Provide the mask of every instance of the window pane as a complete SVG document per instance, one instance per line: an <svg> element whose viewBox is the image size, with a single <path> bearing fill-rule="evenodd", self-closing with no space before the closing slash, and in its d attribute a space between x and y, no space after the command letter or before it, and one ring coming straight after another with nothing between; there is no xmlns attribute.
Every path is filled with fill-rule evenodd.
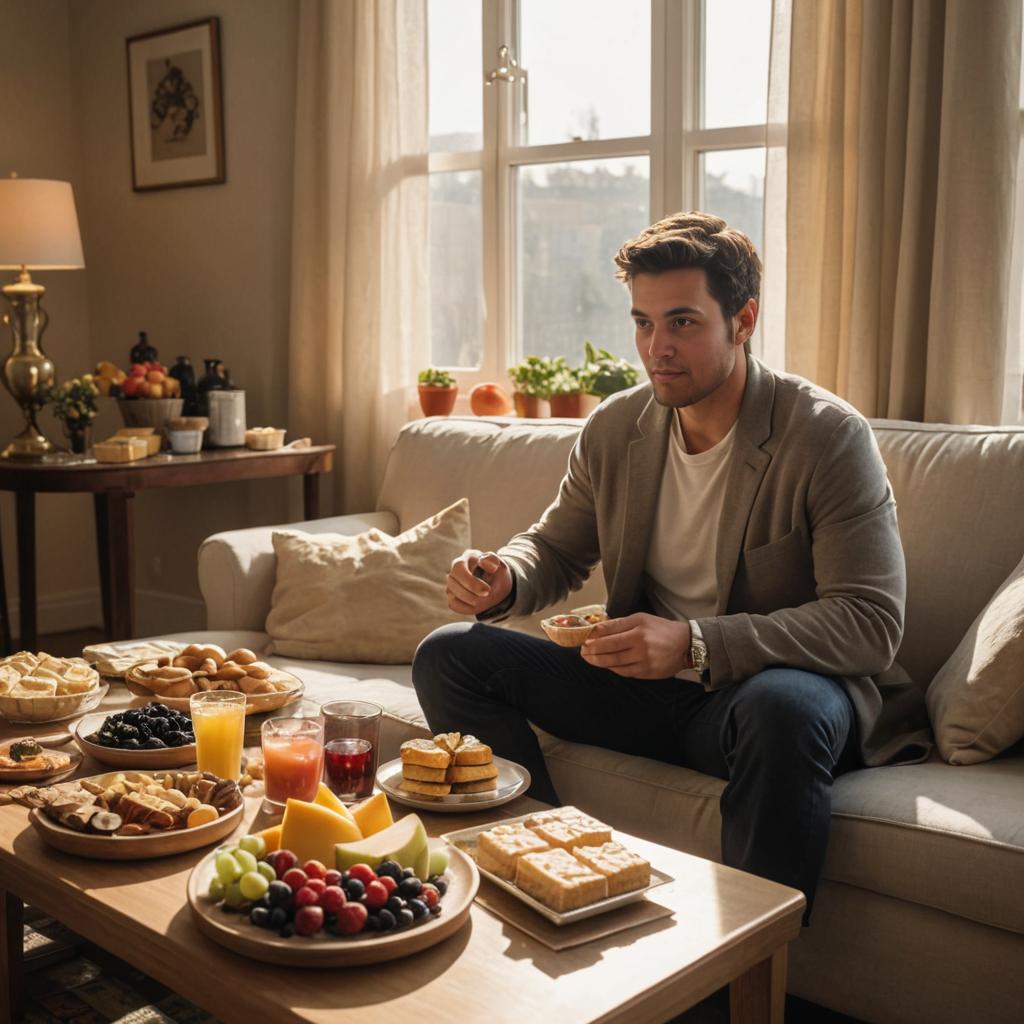
<svg viewBox="0 0 1024 1024"><path fill-rule="evenodd" d="M765 123L767 115L767 89L770 40L771 0L704 0L704 127L713 128Z"/></svg>
<svg viewBox="0 0 1024 1024"><path fill-rule="evenodd" d="M434 152L473 150L480 149L482 144L481 0L428 0L429 116L430 150Z"/></svg>
<svg viewBox="0 0 1024 1024"><path fill-rule="evenodd" d="M733 227L745 233L762 255L765 158L765 149L759 148L706 152L702 157L703 210L723 218Z"/></svg>
<svg viewBox="0 0 1024 1024"><path fill-rule="evenodd" d="M529 74L526 145L646 135L650 133L650 4L644 0L556 0L521 0L520 63Z"/></svg>
<svg viewBox="0 0 1024 1024"><path fill-rule="evenodd" d="M615 279L613 257L623 242L639 233L649 222L649 171L647 157L526 166L517 173L519 217L518 271L519 334L516 359L526 355L565 356L571 366L583 363L584 340L636 361L632 324L629 318L629 296L623 285Z"/></svg>
<svg viewBox="0 0 1024 1024"><path fill-rule="evenodd" d="M481 206L480 172L435 173L430 180L430 227L431 363L440 367L474 368L480 364L483 332L483 304Z"/></svg>

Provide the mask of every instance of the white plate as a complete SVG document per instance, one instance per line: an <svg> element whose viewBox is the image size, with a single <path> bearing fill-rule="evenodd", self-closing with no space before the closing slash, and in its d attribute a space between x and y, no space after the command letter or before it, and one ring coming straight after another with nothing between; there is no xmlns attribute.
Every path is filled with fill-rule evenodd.
<svg viewBox="0 0 1024 1024"><path fill-rule="evenodd" d="M529 787L531 780L530 774L526 768L512 761L496 756L492 759L498 770L496 791L450 795L441 797L431 797L407 792L399 788L402 778L402 759L391 760L377 769L377 783L388 796L401 804L418 809L435 812L462 813L497 807L510 801L523 794Z"/></svg>
<svg viewBox="0 0 1024 1024"><path fill-rule="evenodd" d="M445 874L449 886L441 902L442 914L401 931L345 937L334 937L322 932L312 937L293 936L285 940L274 932L252 925L246 914L226 913L207 897L210 880L215 875L215 850L193 868L187 883L187 898L198 926L208 937L237 953L278 966L305 967L344 967L388 961L413 954L441 942L462 928L468 916L479 885L479 874L474 861L456 850L450 850L449 866ZM431 839L432 848L444 843Z"/></svg>
<svg viewBox="0 0 1024 1024"><path fill-rule="evenodd" d="M649 890L674 880L669 876L651 866L651 881L646 887L604 899L571 911L557 912L529 895L509 881L476 864L481 875L509 893L556 925L563 926L596 916L643 899ZM472 859L476 863L475 849L477 835L499 825L523 822L531 816L527 814L449 833L442 836L449 844ZM613 839L629 849L629 838L612 831Z"/></svg>

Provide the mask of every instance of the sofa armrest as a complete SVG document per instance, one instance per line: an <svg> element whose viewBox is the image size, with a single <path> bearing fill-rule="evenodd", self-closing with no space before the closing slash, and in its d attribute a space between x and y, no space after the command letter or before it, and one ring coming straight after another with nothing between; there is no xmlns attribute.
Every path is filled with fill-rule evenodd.
<svg viewBox="0 0 1024 1024"><path fill-rule="evenodd" d="M208 537L200 546L198 558L199 585L207 608L207 628L211 630L265 630L265 622L270 609L276 574L276 564L271 535L276 530L290 530L309 533L332 533L354 535L375 527L389 534L397 533L399 522L392 512L375 512L321 519L312 521L223 532Z"/></svg>

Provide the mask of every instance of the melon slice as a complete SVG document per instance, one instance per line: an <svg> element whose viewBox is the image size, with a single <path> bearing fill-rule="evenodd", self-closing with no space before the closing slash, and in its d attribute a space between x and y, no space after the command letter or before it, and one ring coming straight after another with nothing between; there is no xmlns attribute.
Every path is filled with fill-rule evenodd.
<svg viewBox="0 0 1024 1024"><path fill-rule="evenodd" d="M429 866L429 850L428 839L424 826L417 815L409 814L388 828L368 838L355 842L342 842L335 845L335 863L338 870L343 871L358 863L365 863L375 869L383 860L394 860L403 867L411 867L421 880L426 879Z"/></svg>
<svg viewBox="0 0 1024 1024"><path fill-rule="evenodd" d="M265 841L267 853L280 849L281 841L282 824L278 824L267 828L257 833Z"/></svg>
<svg viewBox="0 0 1024 1024"><path fill-rule="evenodd" d="M358 841L362 836L354 822L323 806L290 798L287 802L280 837L281 848L289 850L295 854L300 864L313 859L318 860L328 865L332 864L335 844Z"/></svg>
<svg viewBox="0 0 1024 1024"><path fill-rule="evenodd" d="M313 802L336 812L354 823L358 824L352 813L340 799L330 789L325 783L320 782L317 794ZM360 830L363 835L367 834L361 828Z"/></svg>
<svg viewBox="0 0 1024 1024"><path fill-rule="evenodd" d="M353 808L352 814L356 823L359 827L363 837L368 837L383 831L393 825L394 821L387 797L384 792L378 792Z"/></svg>

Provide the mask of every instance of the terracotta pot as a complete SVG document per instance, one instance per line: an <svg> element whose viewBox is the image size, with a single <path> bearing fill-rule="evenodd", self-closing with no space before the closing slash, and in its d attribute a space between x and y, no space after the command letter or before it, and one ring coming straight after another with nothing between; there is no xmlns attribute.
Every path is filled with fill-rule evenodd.
<svg viewBox="0 0 1024 1024"><path fill-rule="evenodd" d="M525 418L542 418L550 415L548 404L545 400L516 391L513 395L516 415Z"/></svg>
<svg viewBox="0 0 1024 1024"><path fill-rule="evenodd" d="M458 391L458 386L454 385L447 387L439 387L420 384L418 388L419 400L424 416L449 416L454 408Z"/></svg>
<svg viewBox="0 0 1024 1024"><path fill-rule="evenodd" d="M582 418L587 414L585 401L586 397L581 391L576 393L556 394L551 396L550 403L551 417L565 417Z"/></svg>

